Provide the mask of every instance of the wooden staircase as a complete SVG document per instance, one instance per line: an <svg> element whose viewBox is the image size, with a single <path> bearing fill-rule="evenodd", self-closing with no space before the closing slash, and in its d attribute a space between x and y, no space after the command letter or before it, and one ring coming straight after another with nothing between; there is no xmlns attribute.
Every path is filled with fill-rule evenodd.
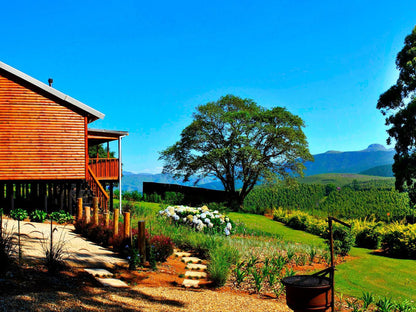
<svg viewBox="0 0 416 312"><path fill-rule="evenodd" d="M88 172L86 180L91 191L93 192L93 196L99 197L98 198L99 207L105 212L108 212L108 204L109 196L95 175L92 170L90 166L88 168Z"/></svg>

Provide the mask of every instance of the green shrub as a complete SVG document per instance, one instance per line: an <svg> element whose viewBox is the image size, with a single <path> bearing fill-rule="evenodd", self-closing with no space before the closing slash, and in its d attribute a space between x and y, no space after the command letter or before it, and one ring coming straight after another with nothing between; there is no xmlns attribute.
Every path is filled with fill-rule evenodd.
<svg viewBox="0 0 416 312"><path fill-rule="evenodd" d="M26 210L20 208L16 208L16 209L11 210L10 215L14 220L22 221L27 218L28 218L28 215Z"/></svg>
<svg viewBox="0 0 416 312"><path fill-rule="evenodd" d="M240 257L238 250L236 248L232 247L227 244L213 249L209 252L209 256L210 260L207 270L210 278L214 285L219 287L224 285L227 280L231 270L231 266L237 263Z"/></svg>
<svg viewBox="0 0 416 312"><path fill-rule="evenodd" d="M334 224L333 227L333 239L334 253L341 256L346 256L354 245L355 239L353 232L349 229L342 225ZM329 230L325 233L324 237L329 245L329 239L330 235Z"/></svg>
<svg viewBox="0 0 416 312"><path fill-rule="evenodd" d="M396 222L388 225L384 230L381 244L383 249L388 255L396 257L416 259L416 225L404 225Z"/></svg>
<svg viewBox="0 0 416 312"><path fill-rule="evenodd" d="M49 217L54 221L55 221L60 224L72 222L73 220L73 216L63 210L59 210L61 211L57 211L50 213Z"/></svg>
<svg viewBox="0 0 416 312"><path fill-rule="evenodd" d="M33 222L40 222L40 223L44 222L47 216L47 213L44 211L40 210L36 210L30 213L30 220Z"/></svg>
<svg viewBox="0 0 416 312"><path fill-rule="evenodd" d="M128 191L123 191L122 194L122 198L123 200L132 201L141 201L143 198L142 194L140 193L136 190L130 192Z"/></svg>
<svg viewBox="0 0 416 312"><path fill-rule="evenodd" d="M154 253L154 257L156 261L158 261L162 262L166 261L169 256L173 254L174 245L170 237L168 237L164 235L157 235L153 236L147 235L148 237L148 243L152 249Z"/></svg>
<svg viewBox="0 0 416 312"><path fill-rule="evenodd" d="M288 220L287 225L292 228L294 229L301 230L306 230L306 215L302 214L295 214Z"/></svg>
<svg viewBox="0 0 416 312"><path fill-rule="evenodd" d="M168 204L175 205L177 205L182 204L182 203L184 199L184 194L183 194L179 192L165 192L164 195L164 202Z"/></svg>
<svg viewBox="0 0 416 312"><path fill-rule="evenodd" d="M162 202L162 198L159 194L155 193L149 195L145 194L143 196L143 200L147 202L157 203L161 203Z"/></svg>
<svg viewBox="0 0 416 312"><path fill-rule="evenodd" d="M371 249L376 249L380 247L381 239L381 234L379 230L377 228L373 227L367 227L360 230L356 233L356 237L355 242L357 247L359 247Z"/></svg>

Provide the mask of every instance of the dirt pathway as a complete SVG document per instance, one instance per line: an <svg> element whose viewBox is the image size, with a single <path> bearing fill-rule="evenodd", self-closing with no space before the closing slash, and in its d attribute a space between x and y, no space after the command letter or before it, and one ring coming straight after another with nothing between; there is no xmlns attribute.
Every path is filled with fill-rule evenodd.
<svg viewBox="0 0 416 312"><path fill-rule="evenodd" d="M126 260L119 258L114 252L88 241L79 235L73 232L73 225L53 225L54 230L53 235L54 242L64 242L65 259L71 266L87 268L94 267L100 267L111 268L117 265L127 265ZM21 248L24 261L31 263L35 262L39 262L43 260L45 256L45 248L50 242L51 225L47 223L23 222L20 223L21 237ZM11 219L4 219L3 224L7 231L11 231L17 234L18 226L18 222Z"/></svg>

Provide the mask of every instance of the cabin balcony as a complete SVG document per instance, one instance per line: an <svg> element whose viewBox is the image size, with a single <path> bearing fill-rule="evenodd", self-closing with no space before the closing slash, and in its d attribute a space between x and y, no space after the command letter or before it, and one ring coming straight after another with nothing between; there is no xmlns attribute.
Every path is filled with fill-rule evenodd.
<svg viewBox="0 0 416 312"><path fill-rule="evenodd" d="M91 170L94 174L98 180L109 181L119 181L119 158L89 158L89 166Z"/></svg>

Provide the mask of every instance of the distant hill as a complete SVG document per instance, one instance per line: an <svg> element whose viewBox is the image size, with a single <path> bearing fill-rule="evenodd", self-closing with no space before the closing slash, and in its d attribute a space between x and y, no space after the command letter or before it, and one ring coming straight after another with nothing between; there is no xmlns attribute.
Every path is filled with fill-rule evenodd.
<svg viewBox="0 0 416 312"><path fill-rule="evenodd" d="M306 162L305 165L306 166L305 175L308 176L325 173L359 173L375 167L390 165L393 163L393 158L395 151L391 149L386 149L383 145L377 144L371 144L367 149L360 151L341 152L337 151L329 151L325 153L314 155L315 162Z"/></svg>
<svg viewBox="0 0 416 312"><path fill-rule="evenodd" d="M394 177L394 175L392 170L392 166L391 164L387 164L389 165L377 166L360 172L360 174L367 175L377 176L384 177Z"/></svg>
<svg viewBox="0 0 416 312"><path fill-rule="evenodd" d="M184 183L180 180L175 179L169 175L161 174L137 173L139 174L123 171L123 178L122 182L123 190L131 191L136 190L142 193L143 189L143 182L152 182L172 184L178 184L186 186L195 186L194 184L195 180L191 180L190 182ZM212 189L217 190L223 190L222 183L211 178L207 178L200 181L196 186L204 188Z"/></svg>
<svg viewBox="0 0 416 312"><path fill-rule="evenodd" d="M394 178L375 176L366 175L358 174L334 173L328 173L324 174L320 174L297 179L300 183L315 184L334 184L338 186L342 186L344 185L351 184L355 179L359 182L378 181L382 181L387 183L394 187Z"/></svg>
<svg viewBox="0 0 416 312"><path fill-rule="evenodd" d="M314 183L308 181L318 181L315 183L333 183L339 185L351 183L355 179L359 181L364 180L372 180L381 177L392 177L391 166L393 162L394 150L390 149L386 149L383 145L377 144L370 144L366 150L345 152L337 151L329 151L325 153L314 155L315 161L305 163L306 168L305 173L304 183ZM188 186L194 186L195 179L183 184L182 180L177 180L168 175L160 174L138 173L134 173L123 171L123 189L130 191L136 190L142 193L143 189L143 182L151 182L177 184ZM212 178L208 178L200 181L196 186L199 187L217 190L223 190L223 186L221 182ZM323 174L341 173L343 175L323 175ZM237 190L242 185L240 184L236 186Z"/></svg>

